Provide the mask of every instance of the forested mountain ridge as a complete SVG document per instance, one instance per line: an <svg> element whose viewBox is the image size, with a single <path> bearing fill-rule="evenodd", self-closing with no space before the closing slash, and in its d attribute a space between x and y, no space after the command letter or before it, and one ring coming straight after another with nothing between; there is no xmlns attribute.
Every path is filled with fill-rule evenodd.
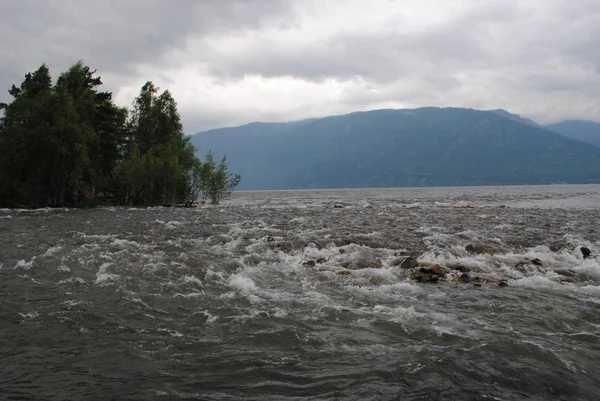
<svg viewBox="0 0 600 401"><path fill-rule="evenodd" d="M568 120L545 126L545 128L552 131L567 137L591 144L600 147L600 123L590 121L578 120Z"/></svg>
<svg viewBox="0 0 600 401"><path fill-rule="evenodd" d="M377 110L289 123L253 123L238 127L205 131L192 136L192 142L200 152L206 147L212 149L216 155L227 153L231 158L231 168L245 173L241 189L359 188L372 187L532 184L573 183L600 183L600 149L529 124L524 124L504 117L495 112L468 109L428 107L408 110Z"/></svg>

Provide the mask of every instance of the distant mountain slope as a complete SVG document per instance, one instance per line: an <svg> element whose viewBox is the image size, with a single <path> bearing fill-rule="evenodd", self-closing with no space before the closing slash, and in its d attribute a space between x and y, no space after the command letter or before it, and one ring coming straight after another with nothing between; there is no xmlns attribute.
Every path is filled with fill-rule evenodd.
<svg viewBox="0 0 600 401"><path fill-rule="evenodd" d="M563 121L558 123L545 126L545 128L552 131L567 137L591 144L600 147L600 123L580 120L569 120L567 121Z"/></svg>
<svg viewBox="0 0 600 401"><path fill-rule="evenodd" d="M191 137L201 156L211 148L217 157L227 154L231 171L243 175L241 189L361 188L367 187L529 184L600 182L600 150L541 128L525 125L500 116L496 113L456 108L422 108L411 110L378 110L290 123L254 123L239 127L205 131Z"/></svg>
<svg viewBox="0 0 600 401"><path fill-rule="evenodd" d="M488 111L496 114L502 117L509 119L513 121L532 126L536 127L540 127L537 123L530 119L519 116L521 115L514 114L502 109L498 109L494 110L488 110Z"/></svg>

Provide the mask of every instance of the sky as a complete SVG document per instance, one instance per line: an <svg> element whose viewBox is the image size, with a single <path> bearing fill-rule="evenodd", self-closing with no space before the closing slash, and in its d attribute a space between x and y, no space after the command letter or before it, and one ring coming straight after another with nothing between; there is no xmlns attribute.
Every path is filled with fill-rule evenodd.
<svg viewBox="0 0 600 401"><path fill-rule="evenodd" d="M259 121L286 121L383 108L413 108L425 106L464 107L480 109L505 109L544 124L567 119L585 119L600 122L600 0L275 0L0 0L0 101L9 101L8 88L21 82L25 74L46 63L55 77L79 60L99 72L106 90L113 92L116 104L129 107L143 84L150 79L163 90L169 89L176 98L186 133Z"/></svg>

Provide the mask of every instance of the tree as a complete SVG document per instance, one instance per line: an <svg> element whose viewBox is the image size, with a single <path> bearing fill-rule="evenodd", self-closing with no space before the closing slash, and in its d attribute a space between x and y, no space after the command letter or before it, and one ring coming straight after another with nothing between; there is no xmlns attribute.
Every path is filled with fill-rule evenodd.
<svg viewBox="0 0 600 401"><path fill-rule="evenodd" d="M26 74L20 86L12 85L9 92L13 98L12 102L0 104L1 115L0 120L0 206L77 206L81 196L98 191L125 204L150 205L184 202L191 204L201 193L204 200L209 198L216 204L233 190L239 181L239 177L228 174L225 157L217 167L211 154L207 155L207 163L202 163L195 156L195 150L188 137L184 135L176 101L169 91L161 92L150 80L145 84L134 102L131 113L113 103L111 93L99 91L102 81L95 71L79 62L60 75L54 86L47 65L42 65L35 72Z"/></svg>
<svg viewBox="0 0 600 401"><path fill-rule="evenodd" d="M71 97L64 89L52 87L48 68L43 64L39 69L26 75L25 79L19 88L13 85L10 92L14 99L12 103L6 105L0 133L1 160L0 165L4 181L0 191L1 202L9 205L54 206L75 204L78 183L81 178L82 168L87 162L85 144L90 132L79 124L76 111Z"/></svg>
<svg viewBox="0 0 600 401"><path fill-rule="evenodd" d="M158 204L169 205L187 200L191 188L190 183L193 168L198 162L194 155L195 150L183 132L180 115L177 110L177 104L168 90L158 95L159 90L150 80L141 89L140 93L133 103L133 110L128 121L128 139L125 158L119 170L120 177L135 177L135 181L129 178L123 180L130 188L122 188L120 196L125 196L125 202L132 202L138 204ZM145 165L145 173L139 173L139 164Z"/></svg>
<svg viewBox="0 0 600 401"><path fill-rule="evenodd" d="M219 204L220 201L231 195L231 193L239 184L241 180L241 176L232 174L227 171L226 156L223 156L218 166L215 163L213 154L209 151L205 156L205 160L198 169L194 171L199 176L194 180L199 183L203 195L202 198L204 203L208 198L214 204Z"/></svg>
<svg viewBox="0 0 600 401"><path fill-rule="evenodd" d="M94 75L97 73L79 61L59 77L56 88L62 88L68 92L72 98L78 115L78 121L92 131L87 145L88 149L89 163L86 167L85 176L85 186L98 189L102 192L109 190L108 186L114 170L122 156L120 152L125 140L125 124L127 113L126 109L118 108L112 101L112 92L99 92L96 88L102 85L101 78Z"/></svg>

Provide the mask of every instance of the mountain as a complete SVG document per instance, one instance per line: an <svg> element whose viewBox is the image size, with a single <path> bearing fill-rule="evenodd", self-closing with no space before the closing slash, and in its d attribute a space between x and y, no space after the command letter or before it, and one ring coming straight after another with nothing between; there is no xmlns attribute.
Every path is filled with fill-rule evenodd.
<svg viewBox="0 0 600 401"><path fill-rule="evenodd" d="M558 123L545 126L545 128L552 131L567 137L591 144L600 147L600 123L580 120L569 120L567 121L563 121Z"/></svg>
<svg viewBox="0 0 600 401"><path fill-rule="evenodd" d="M238 127L205 131L192 136L192 141L201 157L210 148L217 157L227 153L230 171L241 174L243 179L239 189L361 188L372 187L479 185L574 183L600 183L600 149L538 127L523 124L503 117L494 112L455 108L428 108L407 110L379 110L287 123L254 123Z"/></svg>
<svg viewBox="0 0 600 401"><path fill-rule="evenodd" d="M498 109L494 110L487 110L490 112L513 121L532 126L536 127L540 126L532 120L527 118L521 117L520 115L514 114L502 109Z"/></svg>

